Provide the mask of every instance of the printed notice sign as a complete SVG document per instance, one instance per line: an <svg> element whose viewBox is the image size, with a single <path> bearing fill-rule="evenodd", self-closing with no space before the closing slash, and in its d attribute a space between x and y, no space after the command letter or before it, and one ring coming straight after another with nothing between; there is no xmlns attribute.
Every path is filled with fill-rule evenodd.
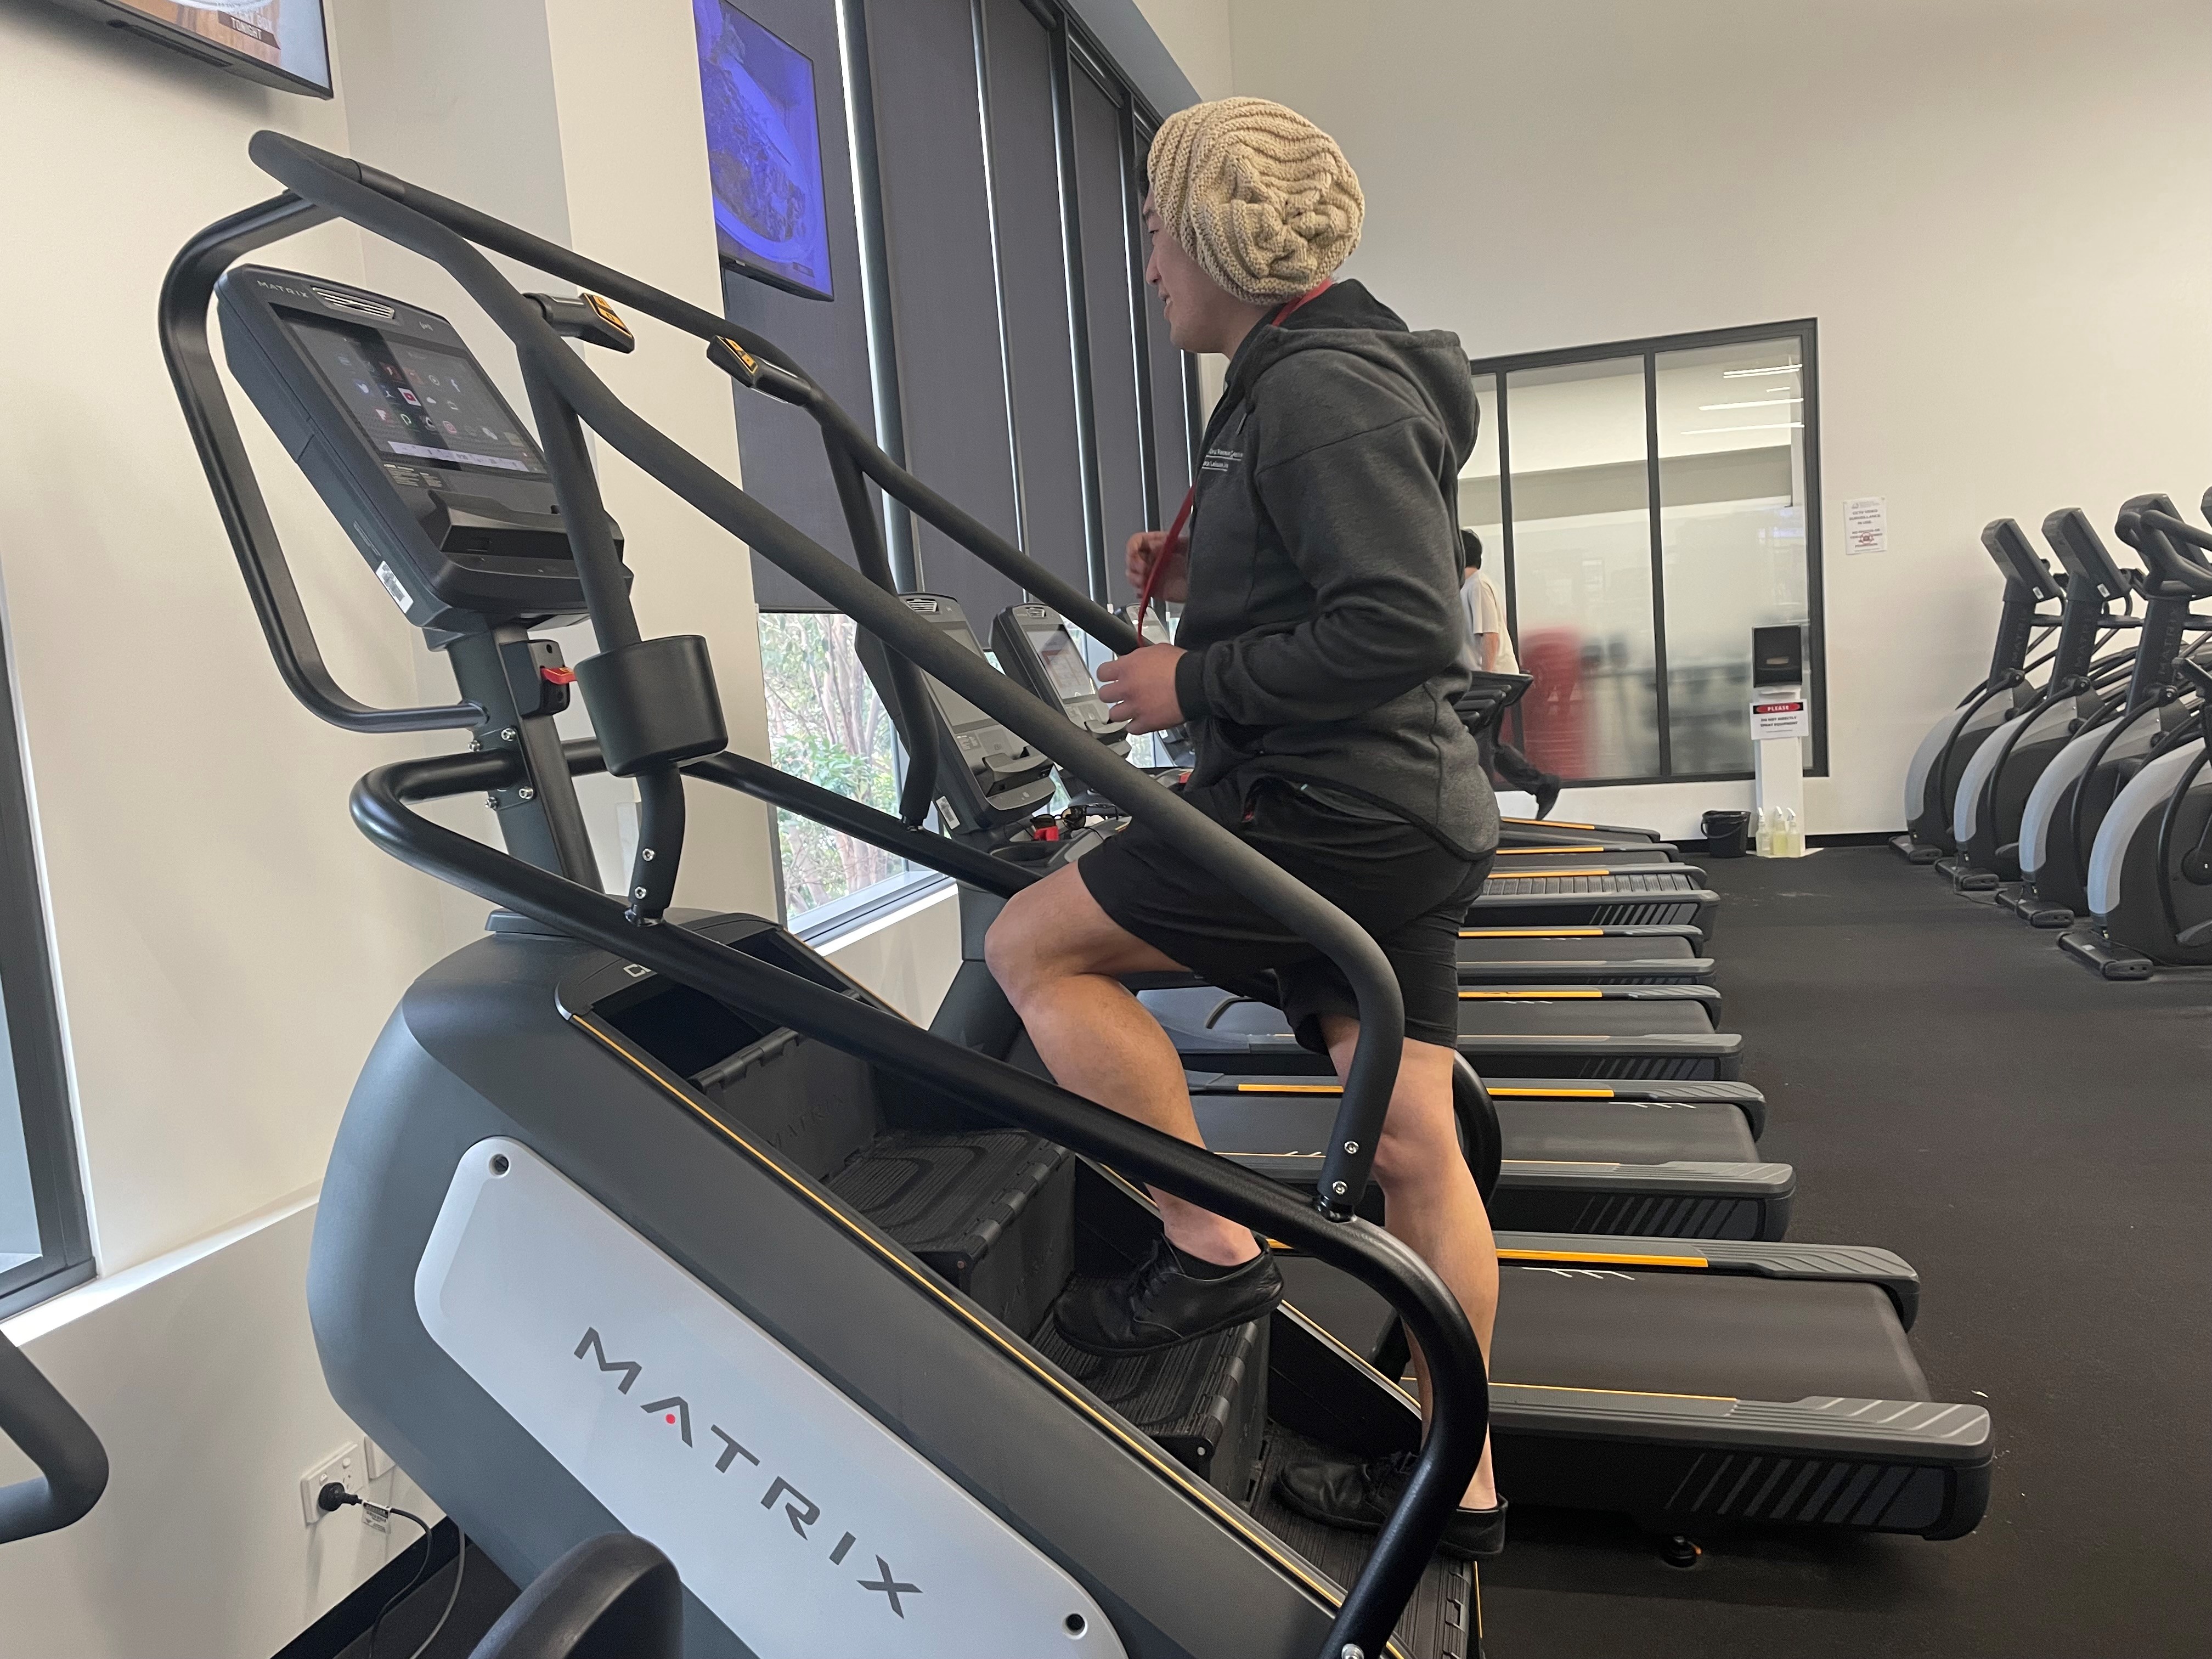
<svg viewBox="0 0 2212 1659"><path fill-rule="evenodd" d="M1784 690L1750 703L1751 735L1755 742L1804 738L1811 735L1808 703L1802 696Z"/></svg>
<svg viewBox="0 0 2212 1659"><path fill-rule="evenodd" d="M1870 497L1849 499L1844 504L1845 526L1845 551L1848 556L1887 551L1887 544L1886 498Z"/></svg>

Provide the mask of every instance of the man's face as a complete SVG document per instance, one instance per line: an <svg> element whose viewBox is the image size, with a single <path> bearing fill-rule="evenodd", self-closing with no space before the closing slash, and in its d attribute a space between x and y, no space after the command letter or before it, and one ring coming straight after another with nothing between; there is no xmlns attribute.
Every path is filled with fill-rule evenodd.
<svg viewBox="0 0 2212 1659"><path fill-rule="evenodd" d="M1217 308L1211 301L1226 297L1162 222L1148 195L1144 204L1143 221L1152 247L1145 279L1158 291L1174 343L1181 349L1193 353L1221 350L1215 338L1220 319L1212 314Z"/></svg>

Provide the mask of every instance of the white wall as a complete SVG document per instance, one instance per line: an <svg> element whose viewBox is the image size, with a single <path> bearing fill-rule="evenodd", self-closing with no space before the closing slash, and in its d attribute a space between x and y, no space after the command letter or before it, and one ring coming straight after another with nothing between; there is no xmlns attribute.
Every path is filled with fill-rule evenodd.
<svg viewBox="0 0 2212 1659"><path fill-rule="evenodd" d="M1231 17L1231 0L1135 0L1138 9L1182 70L1202 100L1216 100L1242 89L1235 87L1234 38Z"/></svg>
<svg viewBox="0 0 2212 1659"><path fill-rule="evenodd" d="M325 726L287 696L270 665L159 356L153 323L161 272L189 233L276 190L245 158L249 135L270 126L418 177L720 308L689 9L641 8L617 30L586 0L351 0L332 8L339 98L329 103L264 89L36 0L0 0L0 151L9 157L0 211L16 238L19 309L0 412L0 617L9 632L102 1279L23 1315L9 1328L100 1430L117 1473L100 1509L68 1534L0 1553L1 1653L264 1659L375 1567L387 1544L349 1514L310 1532L298 1519L298 1477L352 1434L320 1382L302 1295L312 1194L355 1074L385 1017L414 975L481 927L484 908L377 853L348 821L346 791L368 767L453 738L362 739ZM745 552L604 454L609 503L625 529L647 632L701 631L712 643L735 747L765 751L756 628ZM421 649L298 473L237 402L307 607L341 683L372 703L450 697L445 666ZM635 356L598 365L617 392L708 460L737 474L731 391L692 343L643 325ZM773 911L764 814L754 802L696 792L683 903ZM343 226L327 226L259 256L335 277L437 295L444 279ZM488 833L487 815L464 806L456 819ZM609 827L619 790L597 802Z"/></svg>
<svg viewBox="0 0 2212 1659"><path fill-rule="evenodd" d="M2197 0L1376 0L1354 9L1328 0L1232 0L1234 90L1287 101L1334 132L1358 169L1369 202L1364 242L1349 267L1416 325L1455 329L1475 356L1808 317L1820 320L1832 777L1808 782L1809 825L1818 832L1896 828L1903 767L1924 729L1981 671L1998 583L1977 536L1987 520L2084 504L2102 524L2127 495L2162 488L2192 503L2212 477L2211 150L2182 113L2212 94L2212 11ZM1674 786L1570 794L1560 812L1690 830L1699 808L1731 804L1726 787ZM1842 556L1841 503L1863 495L1888 499L1892 548L1881 556Z"/></svg>
<svg viewBox="0 0 2212 1659"><path fill-rule="evenodd" d="M71 1528L0 1549L0 1652L16 1659L267 1659L417 1535L404 1520L379 1533L350 1508L307 1527L300 1508L299 1480L328 1455L361 1438L324 1389L301 1290L314 1214L312 1194L301 1194L180 1253L35 1309L10 1322L9 1332L95 1430L110 1455L111 1484L94 1511ZM405 1506L434 1525L441 1512L399 1470L358 1488L374 1501ZM32 1474L28 1462L0 1440L0 1485Z"/></svg>

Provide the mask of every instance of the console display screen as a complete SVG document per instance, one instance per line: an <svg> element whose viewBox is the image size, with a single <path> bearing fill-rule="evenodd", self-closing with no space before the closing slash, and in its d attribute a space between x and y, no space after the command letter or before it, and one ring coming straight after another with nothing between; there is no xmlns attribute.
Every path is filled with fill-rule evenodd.
<svg viewBox="0 0 2212 1659"><path fill-rule="evenodd" d="M538 447L474 362L462 355L425 343L395 338L380 331L287 309L281 312L287 327L317 367L354 422L380 458L389 462L532 477L546 476Z"/></svg>
<svg viewBox="0 0 2212 1659"><path fill-rule="evenodd" d="M818 126L814 66L809 58L726 0L693 0L718 244L724 263L744 274L811 298L831 299L827 197Z"/></svg>
<svg viewBox="0 0 2212 1659"><path fill-rule="evenodd" d="M973 704L957 692L933 677L924 676L927 684L948 724L957 732L963 732L982 726L997 725L996 719ZM939 618L937 624L957 643L986 664L988 660L964 620Z"/></svg>
<svg viewBox="0 0 2212 1659"><path fill-rule="evenodd" d="M1064 628L1024 629L1024 635L1045 665L1054 689L1064 702L1094 698L1098 695L1093 678L1073 638Z"/></svg>

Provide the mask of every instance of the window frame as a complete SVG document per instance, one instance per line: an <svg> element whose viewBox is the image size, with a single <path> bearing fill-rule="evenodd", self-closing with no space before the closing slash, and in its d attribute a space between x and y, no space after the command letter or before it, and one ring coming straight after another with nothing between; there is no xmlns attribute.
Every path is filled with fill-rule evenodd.
<svg viewBox="0 0 2212 1659"><path fill-rule="evenodd" d="M1655 775L1573 780L1577 788L1741 781L1754 777L1752 769L1686 773L1672 769L1673 739L1668 681L1663 524L1657 404L1657 358L1671 353L1797 337L1802 372L1807 605L1807 684L1813 731L1808 775L1826 777L1829 768L1817 319L1809 318L1468 359L1470 376L1477 380L1494 377L1504 585L1509 631L1518 640L1519 621L1512 488L1510 375L1515 373L1623 358L1638 358L1644 375L1647 511L1649 517L1656 722L1661 770ZM1513 713L1516 737L1521 735L1518 708Z"/></svg>
<svg viewBox="0 0 2212 1659"><path fill-rule="evenodd" d="M95 1266L53 965L33 839L33 828L4 632L0 630L0 992L14 1066L41 1255L0 1274L0 1317L6 1317L94 1276Z"/></svg>

